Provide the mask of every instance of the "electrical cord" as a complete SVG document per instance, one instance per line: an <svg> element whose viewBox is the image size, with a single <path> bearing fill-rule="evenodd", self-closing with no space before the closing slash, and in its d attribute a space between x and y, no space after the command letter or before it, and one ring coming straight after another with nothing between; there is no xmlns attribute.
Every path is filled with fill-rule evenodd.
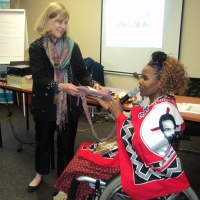
<svg viewBox="0 0 200 200"><path fill-rule="evenodd" d="M35 147L35 144L37 143L33 143L25 142L19 139L16 132L15 133L14 127L12 123L11 117L12 115L12 111L10 111L8 100L6 92L6 88L4 87L4 83L2 86L3 86L2 88L4 93L5 105L8 112L6 115L8 118L8 122L10 122L10 127L11 125L12 132L15 138L19 143L18 145L17 152L21 152L22 148L22 145L26 144L27 145L31 145L29 146Z"/></svg>
<svg viewBox="0 0 200 200"><path fill-rule="evenodd" d="M2 81L6 81L7 77L7 76L6 72L1 72L1 79Z"/></svg>
<svg viewBox="0 0 200 200"><path fill-rule="evenodd" d="M108 112L104 113L100 113L99 112L98 117L95 121L96 126L95 124L93 127L94 128L95 128L101 125L104 119L106 122L115 122L115 120L106 113ZM90 128L86 129L79 129L76 131L82 132L87 131L92 129ZM103 116L103 120L102 118Z"/></svg>
<svg viewBox="0 0 200 200"><path fill-rule="evenodd" d="M101 124L103 120L101 119L98 121L95 122L99 124L96 125L92 127L95 128L101 125ZM86 129L79 129L76 131L82 132L87 131L92 129L90 128Z"/></svg>

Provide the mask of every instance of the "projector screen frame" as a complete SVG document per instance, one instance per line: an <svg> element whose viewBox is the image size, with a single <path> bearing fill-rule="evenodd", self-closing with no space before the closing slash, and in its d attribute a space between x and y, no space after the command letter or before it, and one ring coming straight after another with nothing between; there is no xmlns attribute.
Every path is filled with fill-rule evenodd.
<svg viewBox="0 0 200 200"><path fill-rule="evenodd" d="M102 45L103 35L102 37L103 25L103 16L104 2L107 0L102 0L101 3L101 26L100 43L100 62L104 67L104 72L116 74L121 75L132 75L133 72L129 70L125 70L127 69L123 66L123 70L119 70L118 68L108 68L106 64L103 62L102 61L102 53L103 49ZM182 27L183 20L184 4L184 0L180 0L182 5L181 8L180 21L179 38L177 47L178 49L177 56L171 55L178 59L180 58L180 49L181 45ZM146 61L146 63L142 65L135 70L132 71L135 71L140 72L141 70L149 60L151 55L150 54ZM156 50L160 51L164 51L161 49L162 50L155 48L155 52ZM165 52L168 53L170 54L170 52ZM153 53L154 51L150 52ZM164 0L166 1L168 0Z"/></svg>

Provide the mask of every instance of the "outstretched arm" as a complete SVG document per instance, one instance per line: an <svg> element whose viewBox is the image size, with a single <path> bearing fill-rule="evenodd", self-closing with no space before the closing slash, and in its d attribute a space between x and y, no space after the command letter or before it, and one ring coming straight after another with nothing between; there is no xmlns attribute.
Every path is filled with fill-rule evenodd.
<svg viewBox="0 0 200 200"><path fill-rule="evenodd" d="M89 97L93 99L94 99L107 111L109 107L109 101L103 100L102 98L96 97Z"/></svg>
<svg viewBox="0 0 200 200"><path fill-rule="evenodd" d="M107 111L109 111L114 116L115 120L119 114L122 113L123 113L123 106L120 102L120 100L118 96L114 96L116 97L112 97L110 101L107 101L97 97L91 97L94 99Z"/></svg>

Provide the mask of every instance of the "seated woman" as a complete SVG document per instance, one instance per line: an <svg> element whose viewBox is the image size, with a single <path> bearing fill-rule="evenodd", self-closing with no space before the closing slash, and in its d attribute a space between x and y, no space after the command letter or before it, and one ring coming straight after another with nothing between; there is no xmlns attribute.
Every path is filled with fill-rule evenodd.
<svg viewBox="0 0 200 200"><path fill-rule="evenodd" d="M149 105L143 106L135 106L132 108L130 118L123 114L123 107L120 102L119 98L112 98L110 102L105 102L101 99L97 99L99 103L115 117L117 128L117 140L118 148L106 153L100 154L96 151L101 142L93 143L82 143L73 159L66 167L62 174L57 180L54 187L58 190L68 193L72 179L81 176L89 176L93 178L107 180L113 175L120 171L123 190L134 200L142 200L151 199L182 191L189 187L189 183L183 170L179 159L171 144L167 142L161 126L160 119L163 115L168 114L174 118L175 122L175 132L183 131L185 127L184 122L177 108L175 98L172 94L182 94L187 87L188 81L187 73L183 65L176 59L167 55L163 52L154 52L150 61L143 69L141 75L138 75L140 95L148 97L150 101ZM77 190L76 199L84 199L92 190L87 183L81 182ZM162 153L159 153L159 149L162 149Z"/></svg>

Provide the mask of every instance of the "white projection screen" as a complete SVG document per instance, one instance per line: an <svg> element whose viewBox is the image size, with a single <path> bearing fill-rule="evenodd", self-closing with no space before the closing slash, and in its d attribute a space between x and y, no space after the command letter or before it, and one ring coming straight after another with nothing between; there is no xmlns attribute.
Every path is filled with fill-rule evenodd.
<svg viewBox="0 0 200 200"><path fill-rule="evenodd" d="M101 47L101 63L104 67L104 71L122 73L131 73L136 72L140 73L143 67L147 64L151 57L151 54L155 51L162 51L179 59L179 44L180 40L183 2L183 0L102 0L102 12Z"/></svg>

